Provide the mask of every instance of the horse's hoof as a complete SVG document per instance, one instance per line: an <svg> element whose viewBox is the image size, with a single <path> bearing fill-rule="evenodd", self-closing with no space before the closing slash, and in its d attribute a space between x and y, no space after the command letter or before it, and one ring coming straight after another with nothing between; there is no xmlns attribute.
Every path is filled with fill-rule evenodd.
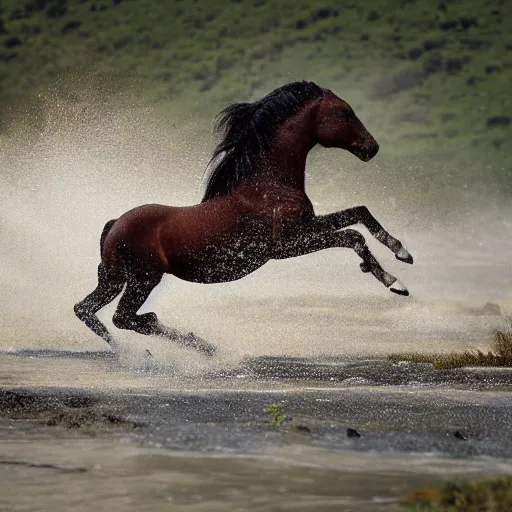
<svg viewBox="0 0 512 512"><path fill-rule="evenodd" d="M412 255L408 252L406 248L402 246L402 247L396 254L396 259L405 263L412 264L413 264L414 261Z"/></svg>
<svg viewBox="0 0 512 512"><path fill-rule="evenodd" d="M360 268L363 273L367 273L370 272L370 265L364 262L363 261L360 265Z"/></svg>
<svg viewBox="0 0 512 512"><path fill-rule="evenodd" d="M194 333L190 332L185 337L185 346L194 349L199 352L203 354L212 357L216 352L216 347L212 345L204 340L196 336Z"/></svg>
<svg viewBox="0 0 512 512"><path fill-rule="evenodd" d="M397 279L395 280L391 286L390 284L389 290L399 295L405 296L409 296L409 292L405 286Z"/></svg>

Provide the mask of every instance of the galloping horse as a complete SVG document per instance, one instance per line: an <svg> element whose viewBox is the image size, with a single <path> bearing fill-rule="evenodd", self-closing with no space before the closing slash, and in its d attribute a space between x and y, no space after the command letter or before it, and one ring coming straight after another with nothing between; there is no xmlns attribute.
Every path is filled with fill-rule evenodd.
<svg viewBox="0 0 512 512"><path fill-rule="evenodd" d="M113 324L120 329L129 329L142 334L162 336L209 355L216 351L213 346L190 333L186 335L160 324L155 313L136 314L166 272L187 281L199 283L218 283L237 280L253 272L270 260L290 258L333 247L352 248L362 260L361 271L370 273L393 293L408 296L408 291L398 279L384 270L368 248L362 233L346 227L360 223L379 241L393 252L398 260L413 264L413 258L400 242L384 229L364 205L318 217L305 191L305 171L307 155L315 145L345 149L366 163L377 154L379 146L348 104L332 92L313 83L304 81L283 85L257 102L232 104L217 116L216 129L222 135L210 162L207 188L201 203L187 208L150 204L137 207L106 223L100 238L101 254L97 288L73 308L78 318L109 344L112 337L96 316L97 312L116 297L126 287L113 317Z"/></svg>

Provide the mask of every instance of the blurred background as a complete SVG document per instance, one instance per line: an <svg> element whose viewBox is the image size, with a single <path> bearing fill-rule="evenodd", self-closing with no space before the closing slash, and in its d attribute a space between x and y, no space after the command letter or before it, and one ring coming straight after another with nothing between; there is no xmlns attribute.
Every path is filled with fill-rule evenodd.
<svg viewBox="0 0 512 512"><path fill-rule="evenodd" d="M410 287L412 298L397 298L359 270L358 259L349 251L333 250L285 262L272 262L240 282L205 287L166 278L143 309L156 311L168 324L197 332L237 355L260 353L306 354L391 351L400 348L441 350L484 345L490 332L512 308L511 126L512 118L512 2L508 0L310 0L1 0L0 13L0 271L3 347L103 348L103 344L73 317L72 306L95 286L99 235L105 221L146 202L186 205L201 201L203 173L216 141L211 132L213 116L229 103L256 100L276 87L295 80L312 80L348 101L382 147L377 157L366 164L339 150L313 149L308 164L308 192L319 214L365 203L390 232L401 239L416 258L415 266L405 267L369 237L368 241L378 259ZM101 315L109 322L113 306ZM132 336L118 331L121 340Z"/></svg>

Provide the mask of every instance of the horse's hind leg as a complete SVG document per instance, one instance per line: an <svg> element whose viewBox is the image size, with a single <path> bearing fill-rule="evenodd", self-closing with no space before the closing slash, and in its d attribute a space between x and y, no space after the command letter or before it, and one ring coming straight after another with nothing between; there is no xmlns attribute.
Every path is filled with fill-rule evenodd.
<svg viewBox="0 0 512 512"><path fill-rule="evenodd" d="M96 334L108 343L112 343L112 338L110 334L103 323L97 318L96 313L102 308L109 303L121 292L124 285L124 276L120 277L109 273L101 263L98 268L98 284L95 290L74 306L74 311L77 317L82 321Z"/></svg>
<svg viewBox="0 0 512 512"><path fill-rule="evenodd" d="M318 226L328 230L339 230L359 223L363 224L374 237L393 252L398 260L411 264L413 263L413 258L400 241L387 232L379 222L374 217L366 206L358 206L341 211L316 217L315 222Z"/></svg>
<svg viewBox="0 0 512 512"><path fill-rule="evenodd" d="M151 292L159 283L162 277L160 273L151 274L141 273L133 274L129 277L126 288L120 300L113 318L114 325L118 328L132 330L138 333L146 335L156 335L170 340L208 355L213 355L216 349L212 345L190 333L186 335L181 334L178 330L164 326L159 322L156 314L152 312L141 314L136 314L147 299Z"/></svg>

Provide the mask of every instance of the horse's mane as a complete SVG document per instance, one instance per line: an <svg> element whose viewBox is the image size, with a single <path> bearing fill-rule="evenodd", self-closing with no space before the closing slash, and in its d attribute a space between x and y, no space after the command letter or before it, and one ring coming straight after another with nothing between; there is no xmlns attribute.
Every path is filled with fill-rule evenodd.
<svg viewBox="0 0 512 512"><path fill-rule="evenodd" d="M288 84L276 89L263 98L252 103L236 103L222 110L216 118L215 131L221 135L221 139L215 149L207 169L208 174L206 190L202 202L230 193L236 187L255 172L259 161L267 152L279 129L285 121L294 115L308 102L323 95L325 91L313 82L300 81Z"/></svg>

